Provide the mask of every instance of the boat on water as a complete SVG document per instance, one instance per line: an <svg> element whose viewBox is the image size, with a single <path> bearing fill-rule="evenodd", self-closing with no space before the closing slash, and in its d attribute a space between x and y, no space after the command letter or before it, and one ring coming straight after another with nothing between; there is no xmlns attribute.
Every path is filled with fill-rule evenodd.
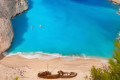
<svg viewBox="0 0 120 80"><path fill-rule="evenodd" d="M65 78L72 78L77 76L77 73L73 72L68 72L58 71L58 73L56 74L52 74L51 72L47 71L43 72L38 73L38 76L39 78L52 79Z"/></svg>

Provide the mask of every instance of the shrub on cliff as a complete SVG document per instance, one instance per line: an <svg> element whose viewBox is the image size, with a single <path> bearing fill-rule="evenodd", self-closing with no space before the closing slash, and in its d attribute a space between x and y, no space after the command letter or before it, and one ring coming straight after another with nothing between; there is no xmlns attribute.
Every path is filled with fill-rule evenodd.
<svg viewBox="0 0 120 80"><path fill-rule="evenodd" d="M93 66L90 71L91 73L89 79L90 80L120 80L120 42L119 41L115 41L114 44L116 48L117 49L113 50L114 54L112 56L113 59L109 59L109 63L108 61L109 66L103 66L103 68L96 68Z"/></svg>
<svg viewBox="0 0 120 80"><path fill-rule="evenodd" d="M13 80L18 80L20 78L18 77L17 77Z"/></svg>

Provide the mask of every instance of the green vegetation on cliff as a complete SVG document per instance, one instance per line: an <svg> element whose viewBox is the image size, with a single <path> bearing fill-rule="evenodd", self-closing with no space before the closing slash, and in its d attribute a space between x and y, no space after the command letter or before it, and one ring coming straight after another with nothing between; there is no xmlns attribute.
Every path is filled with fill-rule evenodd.
<svg viewBox="0 0 120 80"><path fill-rule="evenodd" d="M109 63L108 61L109 66L103 66L103 68L96 68L93 66L90 71L91 73L89 79L90 80L120 80L120 42L119 41L115 41L114 44L116 48L117 49L113 50L114 54L112 56L113 59L109 59ZM87 77L88 76L84 77L87 78Z"/></svg>

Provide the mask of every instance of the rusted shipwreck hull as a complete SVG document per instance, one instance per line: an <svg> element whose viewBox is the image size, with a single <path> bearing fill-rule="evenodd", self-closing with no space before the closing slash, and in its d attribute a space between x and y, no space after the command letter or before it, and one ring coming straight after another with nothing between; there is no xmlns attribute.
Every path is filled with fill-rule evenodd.
<svg viewBox="0 0 120 80"><path fill-rule="evenodd" d="M43 72L38 73L38 76L39 78L52 79L65 78L72 78L77 76L77 73L73 72L69 72L68 74L68 72L58 71L58 74L51 74L51 72L47 71Z"/></svg>

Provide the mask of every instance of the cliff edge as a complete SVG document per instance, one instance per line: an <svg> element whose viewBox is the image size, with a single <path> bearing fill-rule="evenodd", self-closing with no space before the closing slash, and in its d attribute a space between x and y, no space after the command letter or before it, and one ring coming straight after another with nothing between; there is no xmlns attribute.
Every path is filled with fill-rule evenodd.
<svg viewBox="0 0 120 80"><path fill-rule="evenodd" d="M120 0L111 0L113 3L118 4L120 5Z"/></svg>
<svg viewBox="0 0 120 80"><path fill-rule="evenodd" d="M8 49L10 47L14 34L13 36L13 31L11 22L11 18L17 16L15 15L19 14L28 9L28 0L0 0L0 54Z"/></svg>

